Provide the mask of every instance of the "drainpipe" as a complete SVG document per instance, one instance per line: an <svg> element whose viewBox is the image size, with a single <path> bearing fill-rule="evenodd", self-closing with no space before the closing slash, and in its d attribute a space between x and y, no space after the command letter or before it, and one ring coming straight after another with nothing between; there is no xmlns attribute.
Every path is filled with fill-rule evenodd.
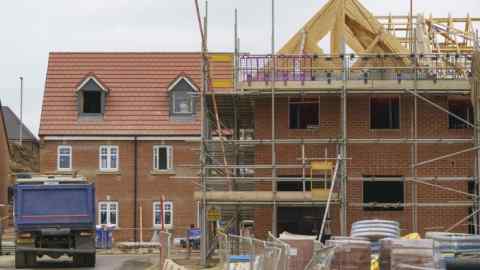
<svg viewBox="0 0 480 270"><path fill-rule="evenodd" d="M137 136L134 136L134 201L133 208L134 212L133 216L134 228L134 242L137 242L137 237L138 233L137 228L137 208L138 202L137 204L138 198L138 150L137 152L138 145Z"/></svg>

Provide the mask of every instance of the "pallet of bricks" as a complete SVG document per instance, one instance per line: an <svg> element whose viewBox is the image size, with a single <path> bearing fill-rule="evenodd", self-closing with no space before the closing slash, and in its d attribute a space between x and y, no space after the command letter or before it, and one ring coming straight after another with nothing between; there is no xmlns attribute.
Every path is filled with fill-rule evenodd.
<svg viewBox="0 0 480 270"><path fill-rule="evenodd" d="M382 270L399 270L422 269L434 269L433 245L433 241L429 239L416 240L396 239L382 239L380 242L380 266Z"/></svg>
<svg viewBox="0 0 480 270"><path fill-rule="evenodd" d="M371 266L371 245L369 241L354 239L343 238L341 239L328 240L326 244L327 247L335 247L334 256L332 260L330 270L369 270Z"/></svg>

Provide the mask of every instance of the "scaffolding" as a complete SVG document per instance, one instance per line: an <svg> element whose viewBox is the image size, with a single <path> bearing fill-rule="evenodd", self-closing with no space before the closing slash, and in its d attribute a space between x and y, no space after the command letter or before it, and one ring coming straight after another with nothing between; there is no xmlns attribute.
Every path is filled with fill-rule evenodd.
<svg viewBox="0 0 480 270"><path fill-rule="evenodd" d="M211 204L222 208L222 219L237 228L241 219L252 219L256 207L270 207L272 212L272 234L277 236L278 206L311 206L323 208L330 202L337 207L341 235L348 235L348 207L407 207L411 209L412 231L419 231L418 210L423 207L471 207L475 231L479 233L480 186L478 182L480 172L480 97L477 93L479 85L478 79L475 75L479 67L473 64L478 56L478 37L472 24L480 18L438 18L418 16L392 16L374 17L355 0L344 1L332 0L277 53L272 29L272 52L266 55L240 54L236 11L235 16L235 49L232 55L232 90L220 92L209 90L210 77L208 67L209 58L204 40L204 89L201 94L202 128L200 176L201 190L195 193L195 199L201 202L202 216L202 257L206 263L209 244L207 209ZM409 174L402 179L410 184L411 201L393 205L386 203L352 203L348 201L348 188L349 182L375 180L374 176L352 176L348 161L356 158L348 153L350 145L398 144L409 146ZM363 138L348 135L349 98L358 96L387 95L400 95L412 107L408 120L410 134L395 138L389 137ZM339 98L339 131L333 136L304 136L286 138L280 136L278 99L284 97L305 98L335 96ZM305 147L330 147L334 147L336 154L329 157L335 159L338 167L338 185L326 196L315 196L313 190L306 192L305 182L325 182L325 178L306 174L313 166L309 159L323 158L319 156L305 157ZM421 137L419 131L419 118L422 106L430 106L474 129L473 136L464 138L445 136ZM454 157L466 153L474 153L473 175L443 176L419 176L418 169L430 163ZM318 39L306 41L316 25L325 21L328 16L336 19L331 28L337 31L331 45L336 47L334 54L323 54L314 44ZM363 15L356 29L364 34L369 30L362 28L362 23L378 24L383 30L377 30L369 36L367 44L361 39L357 40L351 35L352 25L344 11L333 16L328 9L345 10L346 3L357 7ZM470 121L435 103L434 96L456 96L471 97L474 119ZM464 201L418 202L418 186L434 187L441 190L464 195L471 199ZM421 160L420 147L425 145L456 145L469 147L427 160ZM263 133L257 139L256 104L264 101L269 107L271 134ZM294 145L303 151L293 163L278 162L278 146ZM471 193L443 185L443 182L475 182L475 192ZM303 190L297 193L277 191L281 182L302 182ZM271 151L270 162L259 163L256 155L261 147L263 154L269 146ZM361 51L347 52L346 43L355 44ZM280 175L285 170L300 172L298 177ZM465 23L465 27L461 32L453 26L455 22ZM195 177L176 177L193 181ZM318 127L311 127L313 135ZM456 227L467 219L455 223ZM272 15L272 27L276 23ZM444 38L438 43L438 35Z"/></svg>

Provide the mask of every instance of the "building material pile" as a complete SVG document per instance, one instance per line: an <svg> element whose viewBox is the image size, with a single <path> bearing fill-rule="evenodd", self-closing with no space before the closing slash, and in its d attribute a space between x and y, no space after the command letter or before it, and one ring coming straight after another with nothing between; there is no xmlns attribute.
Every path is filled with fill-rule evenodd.
<svg viewBox="0 0 480 270"><path fill-rule="evenodd" d="M418 240L394 239L382 239L380 242L380 263L381 269L390 270L398 270L403 269L407 266L415 268L415 267L432 268L434 267L433 247L433 241L428 239Z"/></svg>
<svg viewBox="0 0 480 270"><path fill-rule="evenodd" d="M352 224L352 228L351 235L353 237L364 237L372 241L376 241L380 239L387 238L399 238L400 232L399 223L395 221L381 220L361 220L363 221L358 221Z"/></svg>
<svg viewBox="0 0 480 270"><path fill-rule="evenodd" d="M303 270L308 264L313 256L315 236L310 236L296 235L285 232L280 235L279 239L289 245L289 251L288 270Z"/></svg>
<svg viewBox="0 0 480 270"><path fill-rule="evenodd" d="M363 270L370 269L371 259L371 246L370 242L366 241L358 240L328 240L326 243L327 247L335 247L334 257L331 264L331 270Z"/></svg>

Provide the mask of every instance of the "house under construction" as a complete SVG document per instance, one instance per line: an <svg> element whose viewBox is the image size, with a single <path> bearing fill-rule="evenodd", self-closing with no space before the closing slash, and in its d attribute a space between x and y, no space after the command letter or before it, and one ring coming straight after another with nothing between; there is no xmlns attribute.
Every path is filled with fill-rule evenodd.
<svg viewBox="0 0 480 270"><path fill-rule="evenodd" d="M203 115L201 155L201 176L202 190L194 193L204 212L203 227L209 226L208 213L215 221L215 209L219 209L226 227L238 233L240 220L255 220L255 237L263 238L269 230L275 234L285 231L300 234L318 234L322 224L327 223L334 235L348 235L351 224L361 219L380 218L400 221L402 233L435 231L478 232L480 139L479 71L480 63L474 26L480 19L468 16L440 18L422 15L408 16L374 16L357 0L330 0L278 51L273 48L271 54L259 55L240 53L237 45L231 57L205 57L204 70L205 89L202 93L202 111ZM211 62L230 62L234 68L230 79L211 77L209 67ZM328 54L318 44L326 38L331 40ZM216 88L220 85L232 91L209 91L207 87ZM329 214L325 223L323 219L325 211Z"/></svg>

